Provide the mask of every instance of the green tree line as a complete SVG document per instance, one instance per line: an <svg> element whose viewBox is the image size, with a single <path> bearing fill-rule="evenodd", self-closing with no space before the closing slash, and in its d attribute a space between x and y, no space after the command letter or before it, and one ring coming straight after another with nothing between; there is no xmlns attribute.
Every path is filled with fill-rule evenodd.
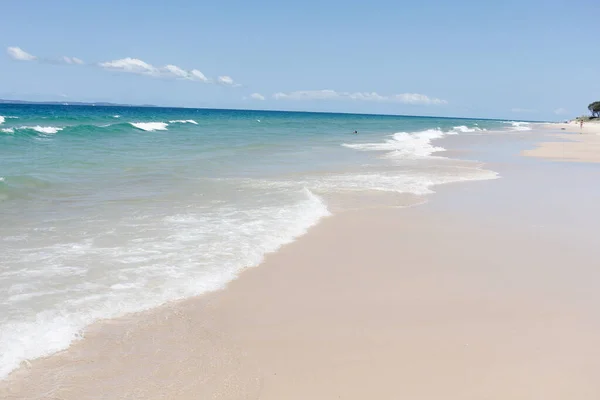
<svg viewBox="0 0 600 400"><path fill-rule="evenodd" d="M596 101L588 105L588 109L591 113L593 117L600 117L600 101Z"/></svg>

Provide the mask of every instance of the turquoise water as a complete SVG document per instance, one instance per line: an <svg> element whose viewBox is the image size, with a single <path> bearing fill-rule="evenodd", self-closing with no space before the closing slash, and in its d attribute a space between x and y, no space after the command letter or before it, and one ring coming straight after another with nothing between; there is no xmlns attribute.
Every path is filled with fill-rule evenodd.
<svg viewBox="0 0 600 400"><path fill-rule="evenodd" d="M0 105L0 356L0 377L5 376L24 360L46 355L67 347L91 322L153 307L166 302L221 288L244 268L259 264L264 255L295 239L326 215L379 202L378 196L385 196L385 205L403 205L408 194L413 200L430 194L439 183L496 178L496 173L482 169L477 163L446 159L432 140L450 134L483 134L492 130L528 130L527 124L485 120L284 112L118 107Z"/></svg>

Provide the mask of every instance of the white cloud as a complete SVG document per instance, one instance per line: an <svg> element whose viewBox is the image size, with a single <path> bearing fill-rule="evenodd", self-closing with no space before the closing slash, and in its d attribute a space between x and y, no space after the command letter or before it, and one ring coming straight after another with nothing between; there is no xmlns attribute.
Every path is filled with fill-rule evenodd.
<svg viewBox="0 0 600 400"><path fill-rule="evenodd" d="M172 64L168 64L162 67L156 67L142 60L135 58L127 57L100 63L92 65L111 71L124 72L160 78L166 78L187 80L208 83L212 81L208 78L198 69L186 70L177 66ZM40 59L26 52L18 47L8 47L6 51L10 57L16 60L27 61L35 61L52 64L61 63L73 65L85 65L84 61L76 57L63 56L58 58ZM241 85L237 84L230 76L219 76L217 82L223 85L236 87Z"/></svg>
<svg viewBox="0 0 600 400"><path fill-rule="evenodd" d="M210 81L202 72L197 69L193 69L190 71L185 70L175 65L170 64L160 68L154 66L141 60L133 58L126 58L98 64L103 68L110 70L132 73L154 77L158 77L180 79L209 83ZM229 83L219 81L219 82L234 85L233 80L229 77L219 77L219 79L224 78L229 79Z"/></svg>
<svg viewBox="0 0 600 400"><path fill-rule="evenodd" d="M418 105L438 105L447 104L446 100L436 98L432 98L422 94L412 93L406 93L390 95L381 95L375 92L339 92L332 90L310 90L308 91L296 91L287 93L279 92L274 94L273 97L278 100L345 100L366 101L383 102L400 103Z"/></svg>
<svg viewBox="0 0 600 400"><path fill-rule="evenodd" d="M18 47L7 47L7 52L11 58L21 61L32 61L37 59L38 58L26 52L25 51Z"/></svg>
<svg viewBox="0 0 600 400"><path fill-rule="evenodd" d="M238 86L240 85L236 84L230 76L219 76L217 80L219 84L230 86Z"/></svg>
<svg viewBox="0 0 600 400"><path fill-rule="evenodd" d="M202 72L196 69L194 69L190 71L191 78L190 79L194 80L198 80L204 82L208 82L209 80Z"/></svg>
<svg viewBox="0 0 600 400"><path fill-rule="evenodd" d="M163 69L167 75L170 74L177 78L181 78L188 79L190 75L188 72L175 65L166 65Z"/></svg>
<svg viewBox="0 0 600 400"><path fill-rule="evenodd" d="M297 91L286 93L279 92L274 94L273 97L278 100L282 99L291 100L313 100L336 99L343 97L336 92L332 90L313 90L311 91Z"/></svg>
<svg viewBox="0 0 600 400"><path fill-rule="evenodd" d="M261 100L261 101L265 100L265 96L259 93L252 93L250 96L250 98L257 100Z"/></svg>
<svg viewBox="0 0 600 400"><path fill-rule="evenodd" d="M99 66L109 70L125 72L146 75L155 76L159 76L159 70L153 66L141 60L134 58L127 57L127 58L120 59L107 62L100 63Z"/></svg>
<svg viewBox="0 0 600 400"><path fill-rule="evenodd" d="M69 64L73 64L82 65L84 64L83 60L80 59L75 57L71 57L63 56L62 60L66 63Z"/></svg>
<svg viewBox="0 0 600 400"><path fill-rule="evenodd" d="M72 57L64 56L57 59L53 59L39 58L26 52L22 49L18 47L8 47L7 52L10 57L16 60L25 61L37 61L41 63L53 64L60 63L83 65L84 61L76 57Z"/></svg>
<svg viewBox="0 0 600 400"><path fill-rule="evenodd" d="M555 110L554 109L554 113L557 115L563 115L569 113L567 112L569 111L564 108L559 108Z"/></svg>
<svg viewBox="0 0 600 400"><path fill-rule="evenodd" d="M513 108L512 107L511 112L518 113L534 113L538 111L533 109L519 108Z"/></svg>
<svg viewBox="0 0 600 400"><path fill-rule="evenodd" d="M431 98L427 96L422 94L412 93L405 93L403 94L398 94L391 96L391 100L403 103L412 104L434 105L438 105L447 104L446 100L435 98Z"/></svg>
<svg viewBox="0 0 600 400"><path fill-rule="evenodd" d="M178 66L172 65L167 65L160 70L163 72L163 76L172 76L172 77L208 83L209 79L200 71L196 69L189 71L184 70Z"/></svg>

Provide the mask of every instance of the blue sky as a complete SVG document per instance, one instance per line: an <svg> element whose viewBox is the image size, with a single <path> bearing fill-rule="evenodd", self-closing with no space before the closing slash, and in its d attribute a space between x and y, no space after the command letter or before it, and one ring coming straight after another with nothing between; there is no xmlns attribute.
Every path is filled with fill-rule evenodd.
<svg viewBox="0 0 600 400"><path fill-rule="evenodd" d="M600 98L600 52L596 51L600 32L596 0L507 0L502 2L421 0L417 1L380 0L364 1L236 1L148 0L142 1L6 0L0 18L0 98L73 101L105 101L172 106L332 111L549 120L564 119L585 113L587 104Z"/></svg>

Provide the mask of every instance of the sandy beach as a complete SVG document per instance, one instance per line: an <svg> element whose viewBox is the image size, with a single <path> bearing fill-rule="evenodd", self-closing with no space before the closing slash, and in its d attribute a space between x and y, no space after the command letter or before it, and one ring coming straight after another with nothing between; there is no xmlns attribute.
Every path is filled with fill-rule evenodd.
<svg viewBox="0 0 600 400"><path fill-rule="evenodd" d="M588 161L600 162L600 137L588 126L584 135L566 134L547 142L549 130L509 134L461 135L444 139L444 146L467 157L484 161L486 167L500 173L502 179L440 186L426 204L407 208L386 208L350 211L328 217L298 240L269 256L261 266L246 270L224 290L149 311L92 325L83 339L59 354L28 363L0 384L1 399L340 399L581 400L600 399L600 319L597 312L600 302L597 238L599 190L593 186L600 170ZM584 162L580 163L555 163L543 159Z"/></svg>
<svg viewBox="0 0 600 400"><path fill-rule="evenodd" d="M551 132L561 131L570 132L567 134L554 134L553 137L561 141L545 141L539 144L536 149L523 151L523 155L552 159L558 161L593 162L600 162L600 123L594 122L586 122L582 128L575 122L569 123L549 124L543 127ZM580 135L572 135L576 133Z"/></svg>

